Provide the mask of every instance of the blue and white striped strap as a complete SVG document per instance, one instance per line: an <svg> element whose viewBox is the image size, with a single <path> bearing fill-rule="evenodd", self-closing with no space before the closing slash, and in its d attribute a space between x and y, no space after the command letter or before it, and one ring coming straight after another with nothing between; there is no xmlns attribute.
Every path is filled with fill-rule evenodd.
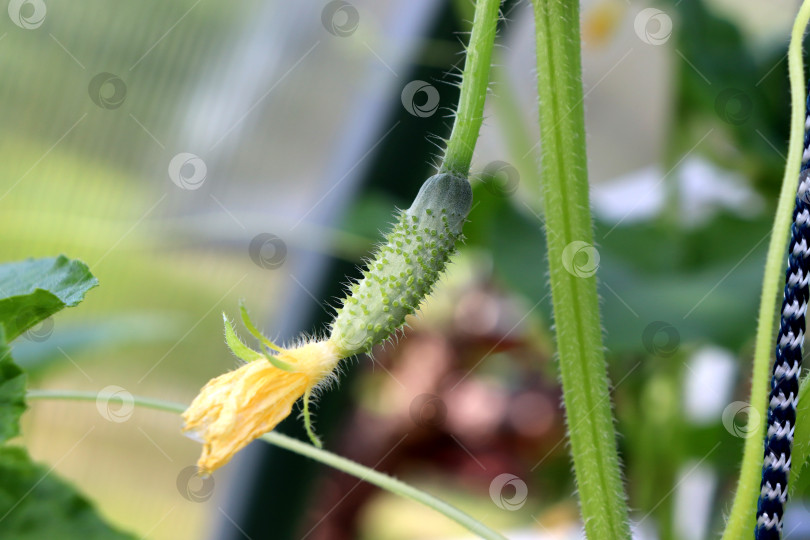
<svg viewBox="0 0 810 540"><path fill-rule="evenodd" d="M803 156L791 230L786 278L770 393L760 495L757 509L756 540L780 540L791 462L791 450L794 434L805 327L805 319L809 295L808 284L810 280L810 97L808 97Z"/></svg>

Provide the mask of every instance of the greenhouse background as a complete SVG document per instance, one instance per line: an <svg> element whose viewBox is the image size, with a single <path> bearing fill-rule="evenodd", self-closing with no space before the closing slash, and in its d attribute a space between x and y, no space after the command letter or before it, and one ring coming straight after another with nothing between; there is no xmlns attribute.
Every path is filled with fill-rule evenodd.
<svg viewBox="0 0 810 540"><path fill-rule="evenodd" d="M10 0L7 17L0 16L0 213L2 262L63 253L86 262L100 283L80 306L45 322L14 345L14 358L31 374L30 387L142 395L188 404L207 380L237 365L223 342L222 312L235 319L241 298L267 333L283 341L324 332L347 282L393 220L435 168L443 139L449 134L473 6L469 1L412 0L303 2L121 1ZM599 273L604 333L627 488L638 538L707 539L719 532L735 485L745 432L752 348L765 254L787 149L789 103L786 52L796 1L691 0L653 3L619 0L584 0L582 6L584 88L596 247L584 251L577 271ZM556 368L541 204L533 26L529 2L506 2L485 119L473 163L474 206L464 230L466 239L444 279L398 342L345 364L341 382L320 400L315 421L328 449L438 494L514 539L579 538L578 512ZM76 485L117 528L148 539L260 538L409 540L470 538L469 534L437 513L259 441L208 480L194 474L200 444L180 435L180 418L124 404L35 402L24 417L22 439L33 458ZM810 536L810 493L801 488L789 511L786 539ZM303 439L297 410L279 429Z"/></svg>

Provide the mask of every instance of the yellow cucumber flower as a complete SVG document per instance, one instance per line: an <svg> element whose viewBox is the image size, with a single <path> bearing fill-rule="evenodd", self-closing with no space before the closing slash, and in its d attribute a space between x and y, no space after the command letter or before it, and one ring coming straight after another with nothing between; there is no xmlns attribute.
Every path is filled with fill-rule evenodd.
<svg viewBox="0 0 810 540"><path fill-rule="evenodd" d="M472 192L467 178L453 173L437 173L424 183L410 208L398 214L398 220L368 264L362 280L350 286L349 294L338 309L327 341L308 342L296 348L282 349L263 336L254 326L243 305L241 311L244 326L262 343L264 353L254 351L240 341L225 317L226 342L236 356L249 364L209 381L184 414L185 430L194 434L205 444L198 464L203 473L209 473L227 462L238 451L254 439L271 430L290 413L294 403L303 396L303 415L308 436L317 447L321 444L313 431L308 408L311 392L331 377L340 359L370 351L373 346L391 338L418 307L436 283L462 234L462 227L471 206Z"/></svg>
<svg viewBox="0 0 810 540"><path fill-rule="evenodd" d="M312 390L330 377L339 360L334 346L328 341L313 342L289 349L281 349L261 335L261 342L274 350L277 354L263 354L248 348L238 340L229 322L225 319L226 339L233 352L248 363L236 369L210 380L183 414L184 424L183 431L203 443L203 450L197 464L202 473L207 475L228 462L236 452L258 437L270 431L289 415L295 402L303 396L305 413L308 418L308 403ZM245 324L252 333L255 327ZM311 434L314 443L320 442ZM243 308L243 319L246 314Z"/></svg>

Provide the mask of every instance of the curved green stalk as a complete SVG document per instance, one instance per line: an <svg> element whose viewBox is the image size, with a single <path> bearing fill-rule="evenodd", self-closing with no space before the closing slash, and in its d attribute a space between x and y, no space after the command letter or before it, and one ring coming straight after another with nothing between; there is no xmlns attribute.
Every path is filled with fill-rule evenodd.
<svg viewBox="0 0 810 540"><path fill-rule="evenodd" d="M775 337L774 324L779 292L784 284L784 266L788 235L798 182L804 135L805 113L805 93L802 56L802 39L810 17L810 0L804 0L794 23L788 54L789 76L791 92L791 119L789 151L766 261L755 346L750 405L752 410L749 415L743 459L736 494L723 536L723 540L734 540L751 537L755 526L756 505L760 486L763 457L763 439L771 359L773 354Z"/></svg>
<svg viewBox="0 0 810 540"><path fill-rule="evenodd" d="M315 447L309 444L276 432L270 432L260 437L265 441L276 446L307 457L351 475L393 493L418 502L444 515L481 538L489 540L507 540L504 536L486 526L461 510L448 503L395 478L332 453ZM98 394L94 392L51 390L30 390L26 397L30 400L70 400L95 402L98 398ZM133 395L133 405L178 414L186 410L187 405Z"/></svg>
<svg viewBox="0 0 810 540"><path fill-rule="evenodd" d="M603 348L595 272L598 265L598 253L593 246L592 222L589 207L580 49L579 4L578 0L533 0L537 49L537 72L542 153L541 158L550 279L559 359L570 442L586 537L592 540L617 540L630 538L628 512L621 477Z"/></svg>
<svg viewBox="0 0 810 540"><path fill-rule="evenodd" d="M485 101L487 92L492 53L496 33L500 0L477 0L471 36L468 46L456 117L446 148L440 172L453 173L463 177L468 177L471 160L482 122Z"/></svg>

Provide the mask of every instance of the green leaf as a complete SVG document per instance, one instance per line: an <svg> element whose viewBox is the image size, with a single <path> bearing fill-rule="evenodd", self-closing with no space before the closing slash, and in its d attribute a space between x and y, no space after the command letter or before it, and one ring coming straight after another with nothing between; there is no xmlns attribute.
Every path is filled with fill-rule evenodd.
<svg viewBox="0 0 810 540"><path fill-rule="evenodd" d="M77 305L83 299L85 292L99 283L84 263L60 256L55 258L33 259L0 265L0 444L19 434L19 418L26 408L25 399L26 376L24 371L13 361L7 344L23 332L44 320L65 307Z"/></svg>
<svg viewBox="0 0 810 540"><path fill-rule="evenodd" d="M26 386L26 376L22 369L16 365L12 359L10 352L3 335L3 328L0 326L0 444L19 434L19 419L26 408L25 396Z"/></svg>
<svg viewBox="0 0 810 540"><path fill-rule="evenodd" d="M135 537L116 530L102 520L89 501L71 486L54 475L45 467L33 463L23 448L7 446L0 449L0 537L18 540L40 540L46 538L63 539L80 538L84 540L127 540Z"/></svg>
<svg viewBox="0 0 810 540"><path fill-rule="evenodd" d="M32 259L0 265L0 323L5 329L6 340L10 342L26 330L36 325L65 307L75 306L82 300L87 290L99 284L83 262L69 259L61 255L55 258Z"/></svg>

